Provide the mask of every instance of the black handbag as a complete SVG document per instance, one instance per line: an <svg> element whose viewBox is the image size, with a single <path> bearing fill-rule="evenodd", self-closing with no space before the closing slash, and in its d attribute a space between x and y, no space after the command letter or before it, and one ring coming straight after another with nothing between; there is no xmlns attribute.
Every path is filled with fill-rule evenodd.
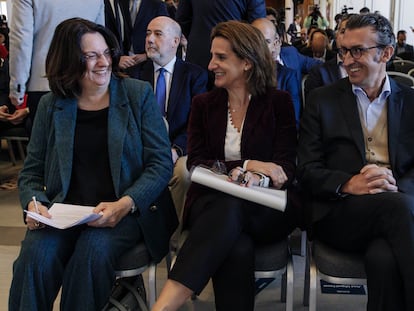
<svg viewBox="0 0 414 311"><path fill-rule="evenodd" d="M115 284L108 302L102 310L103 311L148 311L146 300L146 292L143 280L142 275L131 277L118 279Z"/></svg>

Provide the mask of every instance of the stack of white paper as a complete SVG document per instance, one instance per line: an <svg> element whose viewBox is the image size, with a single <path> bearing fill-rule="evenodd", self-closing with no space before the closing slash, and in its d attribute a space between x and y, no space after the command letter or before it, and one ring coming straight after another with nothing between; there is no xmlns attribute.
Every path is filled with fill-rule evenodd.
<svg viewBox="0 0 414 311"><path fill-rule="evenodd" d="M95 207L89 206L73 205L69 204L55 203L49 208L49 214L51 214L52 218L48 218L41 215L35 212L25 211L30 217L44 224L60 229L64 229L93 221L101 217L103 214L97 214L92 212Z"/></svg>
<svg viewBox="0 0 414 311"><path fill-rule="evenodd" d="M229 181L228 176L220 174L217 174L206 168L197 166L193 169L191 175L191 179L192 181L217 190L230 194L237 197L263 205L277 210L284 211L286 206L286 191L274 189L255 186L247 187L240 186L238 183Z"/></svg>

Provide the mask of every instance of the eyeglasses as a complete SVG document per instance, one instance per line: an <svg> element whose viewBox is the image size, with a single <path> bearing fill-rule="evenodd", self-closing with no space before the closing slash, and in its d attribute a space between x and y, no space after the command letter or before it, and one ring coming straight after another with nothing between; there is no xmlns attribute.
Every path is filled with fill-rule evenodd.
<svg viewBox="0 0 414 311"><path fill-rule="evenodd" d="M103 53L93 52L88 52L83 54L84 59L89 62L95 62L103 56L104 56L107 61L110 61L112 58L112 54L113 54L111 49L106 49Z"/></svg>
<svg viewBox="0 0 414 311"><path fill-rule="evenodd" d="M359 59L362 55L365 52L371 49L377 48L381 48L384 46L378 45L377 46L367 47L368 48L358 47L354 47L350 49L346 48L343 47L338 49L338 53L341 58L343 58L347 55L348 51L354 59Z"/></svg>

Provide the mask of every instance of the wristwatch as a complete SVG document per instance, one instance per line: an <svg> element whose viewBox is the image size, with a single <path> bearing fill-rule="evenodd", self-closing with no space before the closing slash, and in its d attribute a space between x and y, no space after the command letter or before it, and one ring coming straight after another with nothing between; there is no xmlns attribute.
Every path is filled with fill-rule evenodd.
<svg viewBox="0 0 414 311"><path fill-rule="evenodd" d="M251 172L254 174L258 175L260 177L259 184L258 186L260 187L264 187L268 188L269 187L270 179L269 177L262 173L258 172Z"/></svg>

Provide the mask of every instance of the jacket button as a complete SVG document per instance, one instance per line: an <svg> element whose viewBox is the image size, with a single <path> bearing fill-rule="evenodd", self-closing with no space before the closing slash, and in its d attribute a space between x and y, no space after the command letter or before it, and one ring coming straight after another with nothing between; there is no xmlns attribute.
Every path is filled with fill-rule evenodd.
<svg viewBox="0 0 414 311"><path fill-rule="evenodd" d="M155 205L151 205L149 209L151 209L149 210L153 212L157 210L157 206Z"/></svg>

